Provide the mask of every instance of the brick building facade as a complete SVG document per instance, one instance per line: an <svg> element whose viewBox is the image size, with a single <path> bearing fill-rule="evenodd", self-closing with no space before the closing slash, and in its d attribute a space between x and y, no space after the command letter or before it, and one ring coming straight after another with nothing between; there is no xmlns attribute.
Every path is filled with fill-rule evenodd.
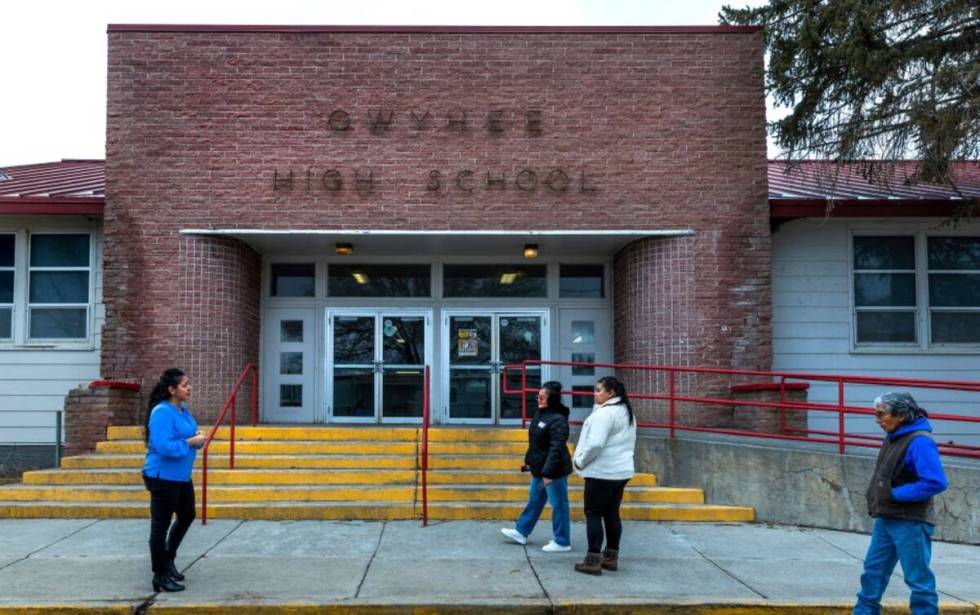
<svg viewBox="0 0 980 615"><path fill-rule="evenodd" d="M507 242L538 241L552 277L567 259L589 257L607 266L605 295L612 326L607 342L616 362L771 369L771 271L761 33L752 28L333 28L142 26L109 27L104 283L103 378L152 381L170 364L184 365L196 383L196 413L213 417L245 363L276 360L267 339L273 311L310 308L318 339L304 358L318 395L302 403L330 406L332 362L322 311L341 305L363 309L371 302L332 301L319 260L332 255L335 243L350 242L363 262L397 263L413 257L449 263L462 251L480 264L511 255ZM315 291L308 303L270 297L270 276L281 261L317 260ZM542 356L567 360L558 311L569 306L550 289L539 303L525 297L481 305L543 309L553 335ZM477 305L443 300L433 280L430 301L379 299L384 306L432 310L434 330L443 309ZM463 338L449 328L426 339L435 363ZM262 390L276 389L280 371L263 370ZM458 392L446 389L437 370L434 383L448 405ZM706 408L696 420L725 423L726 417ZM439 231L444 242L419 231Z"/></svg>

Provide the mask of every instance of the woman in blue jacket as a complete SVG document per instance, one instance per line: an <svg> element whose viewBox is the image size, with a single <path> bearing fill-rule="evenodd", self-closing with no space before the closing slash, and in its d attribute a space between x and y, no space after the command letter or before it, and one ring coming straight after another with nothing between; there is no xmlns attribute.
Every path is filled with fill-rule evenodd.
<svg viewBox="0 0 980 615"><path fill-rule="evenodd" d="M152 565L154 591L181 591L186 587L176 582L184 579L174 562L181 541L195 518L195 497L191 474L197 450L206 440L185 403L192 395L188 377L179 369L173 368L165 371L150 394L145 425L145 437L148 451L142 472L144 483L151 496L151 525L149 543ZM177 518L171 525L175 513Z"/></svg>

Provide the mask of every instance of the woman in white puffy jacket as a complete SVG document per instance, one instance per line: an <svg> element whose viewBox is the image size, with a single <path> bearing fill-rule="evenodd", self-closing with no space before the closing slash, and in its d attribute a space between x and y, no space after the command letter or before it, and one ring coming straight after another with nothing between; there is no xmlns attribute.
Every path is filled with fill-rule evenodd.
<svg viewBox="0 0 980 615"><path fill-rule="evenodd" d="M596 384L594 395L595 406L583 425L573 459L574 470L585 479L584 507L587 524L588 551L583 562L574 566L577 571L600 576L603 570L618 570L618 557L622 528L619 511L625 487L634 474L634 453L636 437L636 427L633 412L623 384L616 377L602 377ZM607 543L603 550L603 537Z"/></svg>

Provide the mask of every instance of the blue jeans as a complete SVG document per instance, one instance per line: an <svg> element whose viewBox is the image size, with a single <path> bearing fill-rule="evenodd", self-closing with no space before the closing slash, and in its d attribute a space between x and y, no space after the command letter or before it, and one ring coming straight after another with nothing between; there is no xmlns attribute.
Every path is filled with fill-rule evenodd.
<svg viewBox="0 0 980 615"><path fill-rule="evenodd" d="M938 614L938 596L936 590L935 577L929 566L931 555L931 539L934 529L932 525L922 522L879 517L875 519L870 543L864 564L864 571L861 577L861 591L856 595L858 599L852 613L856 615L878 615L881 611L880 600L885 591L896 563L901 562L905 581L911 592L910 607L912 615Z"/></svg>
<svg viewBox="0 0 980 615"><path fill-rule="evenodd" d="M541 478L532 477L530 485L528 502L516 523L516 530L526 537L531 534L541 514L546 502L550 503L552 510L552 527L555 541L558 545L565 546L570 545L570 523L568 493L568 476L553 480L546 488Z"/></svg>

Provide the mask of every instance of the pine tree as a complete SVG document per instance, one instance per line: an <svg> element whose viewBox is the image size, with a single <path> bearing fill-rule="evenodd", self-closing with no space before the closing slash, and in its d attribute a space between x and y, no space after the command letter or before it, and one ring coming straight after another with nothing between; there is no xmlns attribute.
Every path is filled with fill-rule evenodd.
<svg viewBox="0 0 980 615"><path fill-rule="evenodd" d="M772 0L765 7L737 9L726 5L719 14L722 24L763 25L768 61L765 87L777 106L791 108L789 115L770 123L770 130L789 161L814 158L848 161L871 161L877 163L910 158L919 161L915 180L956 188L950 161L978 159L980 151L980 0Z"/></svg>

